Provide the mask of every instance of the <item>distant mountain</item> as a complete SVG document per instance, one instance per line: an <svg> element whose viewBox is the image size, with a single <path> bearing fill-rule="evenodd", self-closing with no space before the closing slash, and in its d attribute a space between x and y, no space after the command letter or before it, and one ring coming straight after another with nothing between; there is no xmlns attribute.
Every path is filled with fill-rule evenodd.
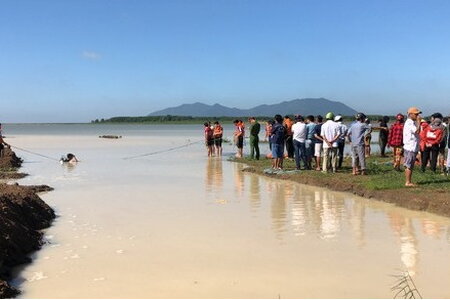
<svg viewBox="0 0 450 300"><path fill-rule="evenodd" d="M287 115L300 114L305 116L310 114L315 115L319 114L323 115L330 111L339 114L346 116L352 116L357 113L354 109L342 103L322 98L307 98L305 99L297 99L289 101L285 101L278 104L266 105L260 105L250 109L246 109L230 108L219 104L209 105L201 103L185 104L175 107L165 109L151 113L149 116L163 116L167 115L180 116L205 117L234 117L257 116L273 116L276 114Z"/></svg>

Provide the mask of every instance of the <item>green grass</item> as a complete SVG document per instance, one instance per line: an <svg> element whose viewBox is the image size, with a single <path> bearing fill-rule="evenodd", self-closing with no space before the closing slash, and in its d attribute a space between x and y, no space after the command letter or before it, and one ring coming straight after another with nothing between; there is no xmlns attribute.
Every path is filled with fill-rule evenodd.
<svg viewBox="0 0 450 300"><path fill-rule="evenodd" d="M323 179L324 183L329 182L351 184L369 190L399 190L404 189L405 177L404 172L395 171L392 166L392 158L385 158L377 156L373 156L367 159L367 176L356 176L352 175L351 164L351 158L345 158L342 170L335 174L326 174L316 171L309 171L305 170L298 174L294 175L287 175L294 180L298 176L307 177L317 179ZM413 175L413 181L419 186L418 190L429 191L450 192L450 178L442 175L439 173L435 174L429 170L423 173L420 171L420 167L415 167ZM271 167L271 161L267 159L263 159L259 161L251 160L245 158L236 161L245 163L253 167L260 172L265 169ZM295 163L291 160L285 160L284 167L286 170L295 169Z"/></svg>

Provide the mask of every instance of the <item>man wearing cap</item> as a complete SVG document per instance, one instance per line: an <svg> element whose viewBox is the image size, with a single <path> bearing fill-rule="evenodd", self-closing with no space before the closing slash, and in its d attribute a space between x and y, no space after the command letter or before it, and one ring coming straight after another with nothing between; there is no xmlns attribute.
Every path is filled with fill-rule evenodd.
<svg viewBox="0 0 450 300"><path fill-rule="evenodd" d="M338 159L337 168L341 170L342 167L344 156L345 140L348 132L348 128L347 127L342 121L342 117L341 115L337 115L334 119L334 121L338 123L340 127L340 132L341 134L338 140L338 155L337 153Z"/></svg>
<svg viewBox="0 0 450 300"><path fill-rule="evenodd" d="M366 175L366 167L365 142L365 133L369 130L369 126L365 123L366 115L363 113L358 113L355 117L356 121L350 127L348 134L348 138L351 143L352 157L352 161L353 175Z"/></svg>
<svg viewBox="0 0 450 300"><path fill-rule="evenodd" d="M419 144L420 140L419 136L420 128L421 112L417 107L412 107L408 109L408 118L404 125L403 136L404 161L405 171L405 177L406 179L405 186L410 187L416 186L412 182L412 175L417 156L419 149Z"/></svg>
<svg viewBox="0 0 450 300"><path fill-rule="evenodd" d="M341 136L340 125L334 121L334 114L330 111L326 116L326 122L322 125L321 132L321 136L323 140L323 145L324 155L322 172L327 173L331 166L333 173L337 172L336 171L337 155L338 144L337 142L340 136Z"/></svg>

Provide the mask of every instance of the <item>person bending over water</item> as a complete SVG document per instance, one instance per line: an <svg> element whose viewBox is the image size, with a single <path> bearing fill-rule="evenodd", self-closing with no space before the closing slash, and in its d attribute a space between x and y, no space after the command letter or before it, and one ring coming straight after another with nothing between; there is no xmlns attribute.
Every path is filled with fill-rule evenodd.
<svg viewBox="0 0 450 300"><path fill-rule="evenodd" d="M70 153L69 152L66 156L62 156L60 160L61 163L75 163L79 162L79 161L74 154Z"/></svg>

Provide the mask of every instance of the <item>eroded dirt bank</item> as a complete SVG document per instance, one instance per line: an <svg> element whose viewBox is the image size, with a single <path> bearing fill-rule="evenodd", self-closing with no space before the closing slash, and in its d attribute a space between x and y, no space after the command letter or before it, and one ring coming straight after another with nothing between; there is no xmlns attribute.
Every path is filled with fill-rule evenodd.
<svg viewBox="0 0 450 300"><path fill-rule="evenodd" d="M53 190L47 186L22 186L15 184L0 184L0 185L0 298L10 298L16 296L19 292L8 284L12 268L21 264L30 262L29 254L34 251L38 250L42 245L42 234L41 230L49 227L55 216L53 209L44 202L37 194L38 193ZM9 148L0 159L0 174L5 178L16 178L21 176L13 171L20 167L22 161Z"/></svg>

